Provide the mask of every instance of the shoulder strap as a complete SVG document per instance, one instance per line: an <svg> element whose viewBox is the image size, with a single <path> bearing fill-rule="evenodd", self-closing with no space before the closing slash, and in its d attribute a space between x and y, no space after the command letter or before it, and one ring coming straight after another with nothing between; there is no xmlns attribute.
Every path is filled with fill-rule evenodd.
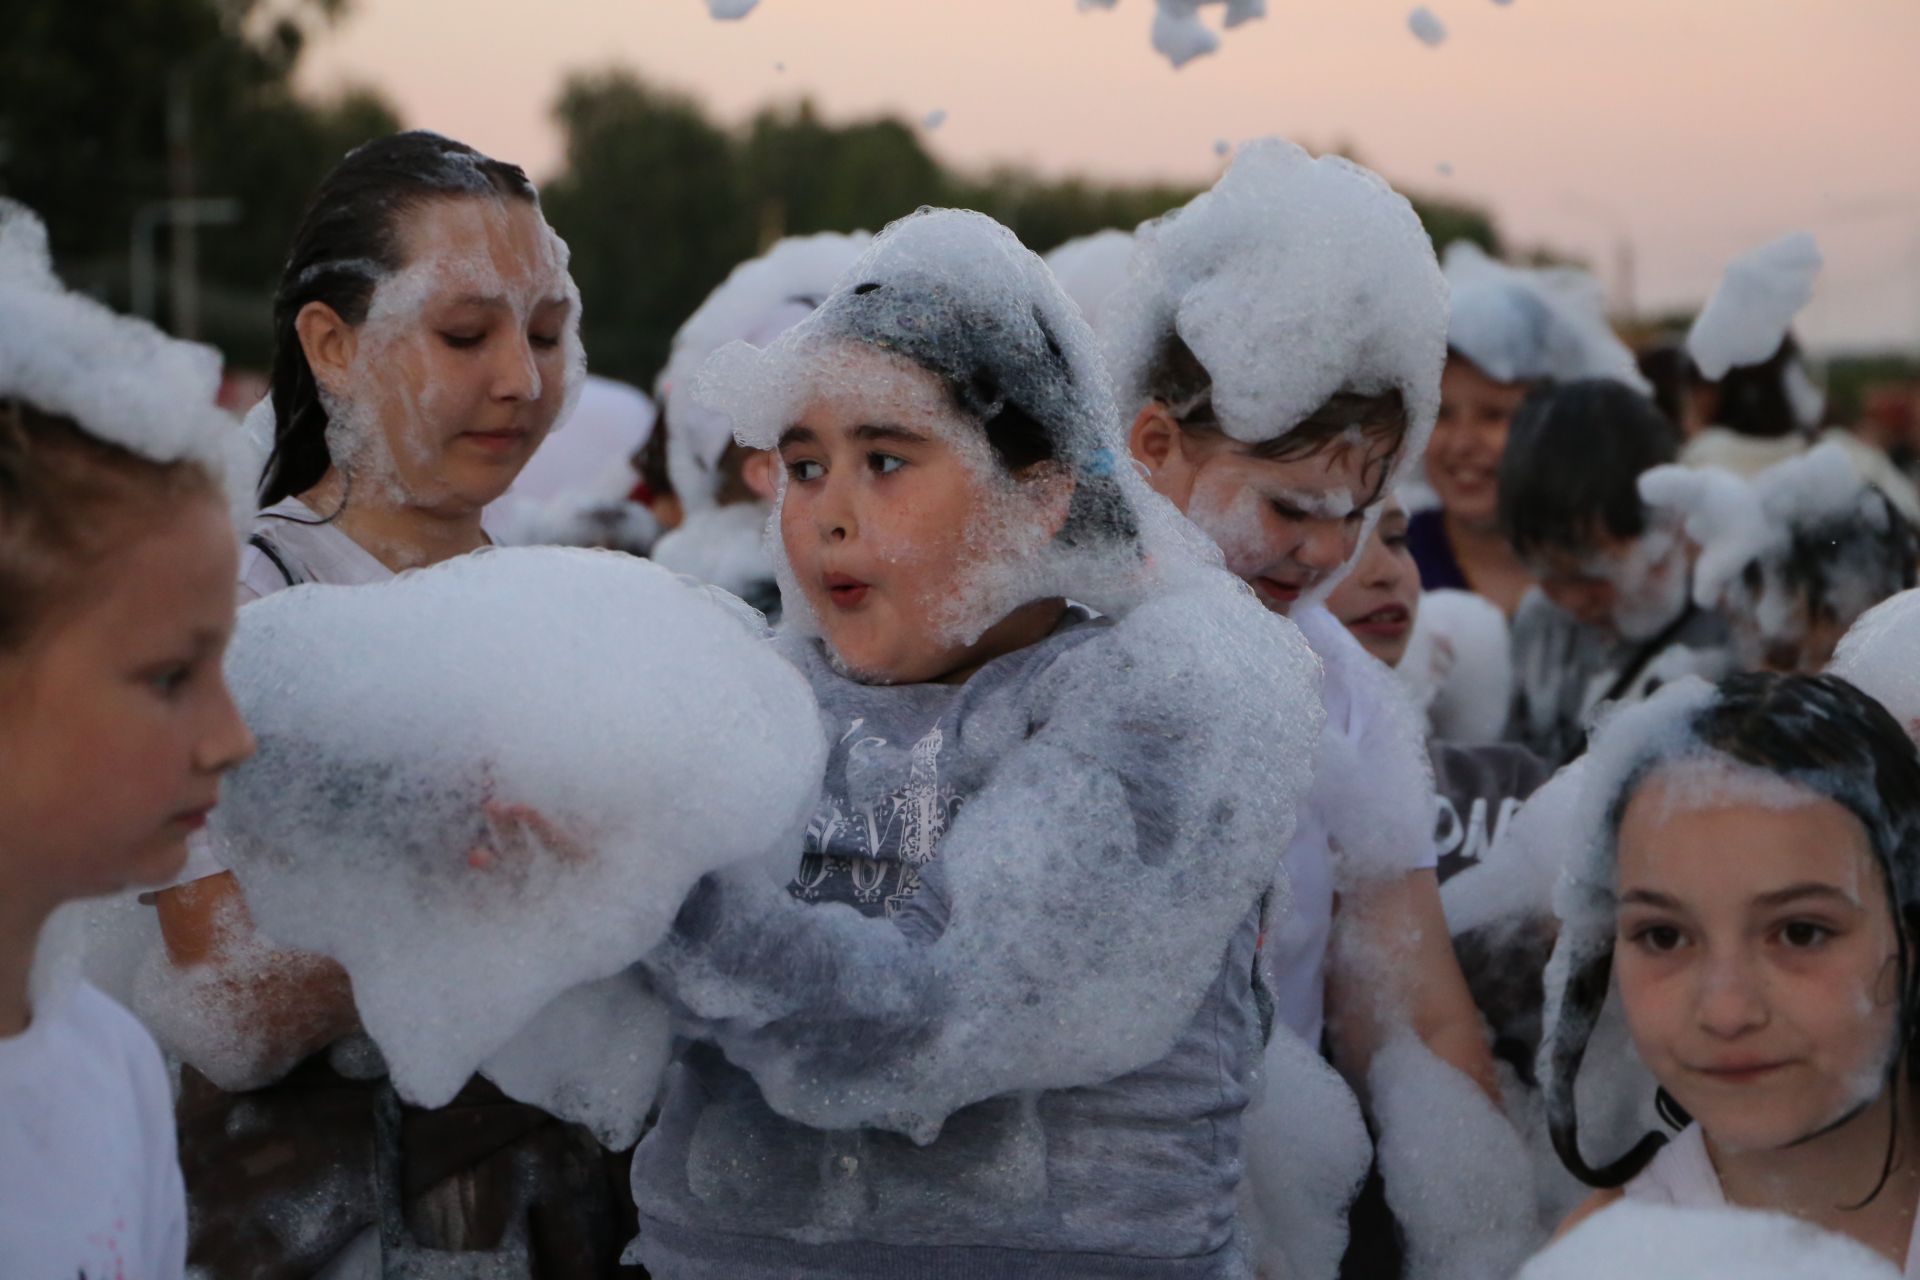
<svg viewBox="0 0 1920 1280"><path fill-rule="evenodd" d="M263 534L255 533L249 537L249 545L257 549L274 565L289 587L298 585L300 580L290 568L281 554Z"/></svg>
<svg viewBox="0 0 1920 1280"><path fill-rule="evenodd" d="M1601 702L1610 702L1622 698L1657 656L1671 645L1684 628L1691 622L1699 609L1690 600L1681 615L1639 649L1609 687Z"/></svg>

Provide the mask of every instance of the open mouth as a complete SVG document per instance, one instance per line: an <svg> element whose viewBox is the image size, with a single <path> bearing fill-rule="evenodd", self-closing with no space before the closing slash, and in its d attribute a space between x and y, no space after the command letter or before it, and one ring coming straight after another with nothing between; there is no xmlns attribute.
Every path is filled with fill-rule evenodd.
<svg viewBox="0 0 1920 1280"><path fill-rule="evenodd" d="M1262 576L1255 579L1253 584L1257 593L1270 602L1286 605L1297 601L1304 589L1303 585L1286 582L1269 577Z"/></svg>
<svg viewBox="0 0 1920 1280"><path fill-rule="evenodd" d="M1406 607L1396 604L1382 607L1352 620L1347 624L1352 631L1384 639L1398 638L1408 632L1412 624L1411 614Z"/></svg>
<svg viewBox="0 0 1920 1280"><path fill-rule="evenodd" d="M1454 483L1462 485L1492 485L1497 477L1497 470L1478 466L1456 466L1443 469L1443 474Z"/></svg>
<svg viewBox="0 0 1920 1280"><path fill-rule="evenodd" d="M175 814L171 820L172 824L190 831L196 831L204 828L213 809L212 805Z"/></svg>
<svg viewBox="0 0 1920 1280"><path fill-rule="evenodd" d="M865 600L870 589L870 584L845 574L834 573L825 575L823 579L829 598L836 607L843 609L853 609Z"/></svg>

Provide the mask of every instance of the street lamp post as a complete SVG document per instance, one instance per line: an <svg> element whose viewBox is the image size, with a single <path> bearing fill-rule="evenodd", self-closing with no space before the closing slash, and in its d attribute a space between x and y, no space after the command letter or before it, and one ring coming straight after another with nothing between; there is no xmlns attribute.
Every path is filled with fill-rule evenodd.
<svg viewBox="0 0 1920 1280"><path fill-rule="evenodd" d="M132 221L130 249L130 285L132 313L152 321L157 311L157 273L155 263L154 233L162 223L173 227L232 224L240 219L242 206L236 198L192 198L152 201L138 206ZM174 315L192 317L197 311L197 272L176 272L174 284L176 293Z"/></svg>

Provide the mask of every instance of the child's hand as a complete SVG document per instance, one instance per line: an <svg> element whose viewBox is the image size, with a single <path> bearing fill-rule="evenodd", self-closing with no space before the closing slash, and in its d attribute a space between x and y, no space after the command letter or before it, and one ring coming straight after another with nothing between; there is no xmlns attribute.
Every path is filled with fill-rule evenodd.
<svg viewBox="0 0 1920 1280"><path fill-rule="evenodd" d="M487 835L467 853L467 863L474 870L489 873L506 870L524 873L543 852L567 866L583 866L593 861L593 852L578 834L564 830L532 806L487 800L480 807Z"/></svg>

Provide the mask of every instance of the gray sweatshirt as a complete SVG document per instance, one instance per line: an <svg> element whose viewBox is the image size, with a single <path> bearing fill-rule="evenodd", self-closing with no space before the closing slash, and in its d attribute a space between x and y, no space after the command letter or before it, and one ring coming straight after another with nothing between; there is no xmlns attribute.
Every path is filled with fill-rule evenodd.
<svg viewBox="0 0 1920 1280"><path fill-rule="evenodd" d="M1245 1277L1252 1273L1234 1224L1246 1086L1261 1045L1253 988L1257 887L1248 882L1245 913L1185 1000L1191 1014L1163 1056L1099 1085L990 1093L990 1081L935 1126L799 1123L767 1100L791 1095L755 1078L773 1060L808 1098L820 1081L846 1081L846 1097L824 1103L835 1115L858 1114L866 1081L881 1093L956 1023L978 1018L909 952L931 946L952 924L942 837L963 812L1029 780L995 771L1045 736L1062 659L1113 634L1105 623L1076 619L1042 643L988 664L964 685L868 686L838 676L812 644L794 654L812 681L834 747L798 874L777 907L749 878L710 878L686 908L666 953L646 967L669 1000L706 990L704 1019L680 1012L699 1037L682 1051L663 1089L658 1125L639 1146L632 1172L641 1230L629 1255L660 1277ZM1124 782L1144 846L1168 807L1209 788L1179 774L1180 742ZM1037 920L1004 949L1019 952L1028 934L1104 927L1057 881ZM1051 861L1076 857L1069 813L1048 813L1045 792L1031 802L1033 854ZM882 920L895 949L852 947L837 931L870 932ZM740 1018L714 1017L712 990L744 991ZM983 1080L992 1081L993 1046L982 1040ZM1133 904L1149 920L1160 903Z"/></svg>

